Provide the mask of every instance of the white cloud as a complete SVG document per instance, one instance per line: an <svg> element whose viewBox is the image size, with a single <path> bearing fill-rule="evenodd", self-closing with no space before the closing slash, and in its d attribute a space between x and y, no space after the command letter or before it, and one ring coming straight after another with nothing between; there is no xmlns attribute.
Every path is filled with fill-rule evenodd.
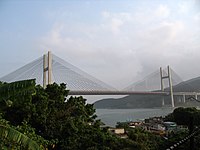
<svg viewBox="0 0 200 150"><path fill-rule="evenodd" d="M156 11L155 9L155 14L156 16L164 18L169 17L170 13L170 8L169 10L168 6L164 5L160 5L157 9Z"/></svg>
<svg viewBox="0 0 200 150"><path fill-rule="evenodd" d="M200 13L196 13L198 14L195 14L194 19L196 22L200 22Z"/></svg>
<svg viewBox="0 0 200 150"><path fill-rule="evenodd" d="M178 12L184 14L189 12L190 8L191 1L190 3L189 3L185 1L181 2L178 6Z"/></svg>
<svg viewBox="0 0 200 150"><path fill-rule="evenodd" d="M160 31L156 31L160 33L159 37L163 39L161 40L165 40L166 39L171 41L172 42L176 37L177 39L178 34L182 31L184 30L184 26L183 22L179 21L169 22L163 21L165 22L161 22L161 23L157 30L158 30Z"/></svg>
<svg viewBox="0 0 200 150"><path fill-rule="evenodd" d="M113 18L111 21L111 29L114 34L116 34L120 32L120 27L125 23L121 20L116 18Z"/></svg>
<svg viewBox="0 0 200 150"><path fill-rule="evenodd" d="M185 4L180 4L179 7L179 13L187 13L189 10L188 6Z"/></svg>
<svg viewBox="0 0 200 150"><path fill-rule="evenodd" d="M127 22L131 21L132 19L132 17L130 13L123 12L119 13L111 13L107 11L104 11L101 13L103 18L104 18L104 22L105 21L103 25L114 34L116 35L116 34L120 33L120 31L123 25Z"/></svg>
<svg viewBox="0 0 200 150"><path fill-rule="evenodd" d="M41 45L49 49L53 49L58 56L60 56L89 73L102 80L118 88L122 88L142 78L162 66L171 65L174 69L183 74L185 78L192 75L188 73L184 74L184 69L183 64L188 67L191 72L193 64L197 63L198 58L200 54L199 50L200 46L199 41L199 35L194 28L200 28L196 24L192 26L185 24L186 20L178 19L172 19L171 16L172 15L171 10L168 6L160 5L156 7L158 9L129 12L121 12L115 13L107 11L103 11L101 14L102 18L99 19L102 21L98 24L94 24L78 23L71 26L63 21L60 23L55 23L51 31L45 35L41 40ZM200 15L196 15L194 19L198 20Z"/></svg>
<svg viewBox="0 0 200 150"><path fill-rule="evenodd" d="M142 10L136 12L131 16L133 16L132 18L132 22L136 22L141 25L148 25L150 26L155 23L159 23L158 22L169 18L171 14L171 12L170 8L166 5L160 4L162 5L158 5L155 9L149 9L145 8Z"/></svg>
<svg viewBox="0 0 200 150"><path fill-rule="evenodd" d="M111 16L109 12L108 11L104 11L100 14L105 18L109 18Z"/></svg>

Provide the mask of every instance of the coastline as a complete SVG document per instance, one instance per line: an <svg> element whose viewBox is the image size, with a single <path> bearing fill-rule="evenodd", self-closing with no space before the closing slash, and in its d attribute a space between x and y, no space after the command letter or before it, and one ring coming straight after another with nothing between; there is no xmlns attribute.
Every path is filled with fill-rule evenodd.
<svg viewBox="0 0 200 150"><path fill-rule="evenodd" d="M151 117L160 116L165 116L170 113L173 112L174 108L163 108L165 109L159 108L147 108L143 109L139 108L137 109L96 109L96 111L97 119L101 119L102 122L109 126L114 127L115 127L116 123L118 122L135 121Z"/></svg>

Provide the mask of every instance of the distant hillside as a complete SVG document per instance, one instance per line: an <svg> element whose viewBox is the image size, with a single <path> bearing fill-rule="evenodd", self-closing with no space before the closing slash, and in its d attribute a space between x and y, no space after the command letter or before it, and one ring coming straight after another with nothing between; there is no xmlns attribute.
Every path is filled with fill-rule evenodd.
<svg viewBox="0 0 200 150"><path fill-rule="evenodd" d="M198 78L189 79L191 80L184 81L175 86L174 86L173 90L179 92L200 92L200 77L196 77Z"/></svg>
<svg viewBox="0 0 200 150"><path fill-rule="evenodd" d="M100 100L94 103L94 107L97 108L103 108L120 109L138 108L150 108L161 107L162 105L162 100L161 102L162 96L146 95L147 96L135 95L131 95L122 98L116 99L106 99ZM169 97L165 97L168 98L164 100L169 101ZM169 105L169 102L168 103Z"/></svg>
<svg viewBox="0 0 200 150"><path fill-rule="evenodd" d="M94 107L97 108L106 108L117 109L122 108L120 109L139 108L150 108L161 107L162 105L162 96L156 95L144 95L146 96L138 95L132 95L117 99L106 99L100 100L94 103ZM200 90L200 77L198 77L180 83L177 85L173 87L174 91L179 92L199 92ZM165 96L165 103L166 105L170 105L171 104L169 96ZM187 104L190 105L199 105L199 103L195 102L191 102ZM177 101L177 100L175 101L175 105L183 105ZM167 88L166 91L169 91L169 88ZM176 99L176 96L175 98Z"/></svg>

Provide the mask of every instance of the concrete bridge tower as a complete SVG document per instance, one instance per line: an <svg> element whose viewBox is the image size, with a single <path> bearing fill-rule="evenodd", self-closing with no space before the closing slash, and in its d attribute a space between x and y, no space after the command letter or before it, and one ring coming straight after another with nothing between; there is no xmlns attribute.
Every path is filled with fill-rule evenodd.
<svg viewBox="0 0 200 150"><path fill-rule="evenodd" d="M46 88L47 84L52 84L52 55L50 51L48 51L48 54L44 54L43 57L43 87Z"/></svg>
<svg viewBox="0 0 200 150"><path fill-rule="evenodd" d="M171 70L169 66L167 66L167 75L165 76L163 76L163 71L161 67L160 68L161 83L161 91L164 92L164 86L163 81L164 79L168 79L169 85L170 90L171 102L172 107L174 107L174 101L173 90L172 79L171 74ZM164 97L162 100L162 104L164 105Z"/></svg>

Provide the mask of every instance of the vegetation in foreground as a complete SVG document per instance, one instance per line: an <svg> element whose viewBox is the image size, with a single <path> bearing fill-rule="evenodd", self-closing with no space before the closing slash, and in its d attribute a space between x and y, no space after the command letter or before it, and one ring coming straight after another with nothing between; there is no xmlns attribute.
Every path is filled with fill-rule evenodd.
<svg viewBox="0 0 200 150"><path fill-rule="evenodd" d="M87 104L85 99L82 97L71 97L66 99L68 92L65 84L56 85L56 83L49 85L44 89L40 86L36 86L34 80L28 80L26 81L22 81L11 83L0 83L0 146L3 149L31 149L29 150L44 149L74 150L78 149L85 150L126 150L130 149L143 150L155 150L159 149L161 150L185 136L188 133L178 133L173 135L167 140L151 133L140 129L127 129L128 133L128 139L122 139L112 134L105 128L100 127L101 123L100 120L96 120L95 110L92 104ZM174 120L178 119L175 112L167 117L168 120ZM196 118L199 118L199 114L195 113ZM200 145L197 140L196 145ZM195 119L196 122L199 119ZM199 140L199 137L195 138Z"/></svg>
<svg viewBox="0 0 200 150"><path fill-rule="evenodd" d="M129 140L121 139L109 133L107 129L100 128L101 122L95 119L96 118L95 111L92 104L86 104L86 100L82 97L71 97L67 99L68 93L65 84L57 85L56 83L49 85L45 89L40 86L35 86L35 80L28 80L9 84L5 83L0 83L0 90L1 95L0 104L1 102L0 109L1 115L0 122L1 126L5 126L7 128L0 128L0 137L1 135L0 146L2 147L14 149L38 149L37 146L32 146L35 141L41 149L56 149L67 150L86 149L90 150L101 149L140 149L138 144L136 142ZM24 136L27 140L27 142L21 142L24 140L19 137ZM8 133L8 128L13 130L9 132L8 136L3 133Z"/></svg>

